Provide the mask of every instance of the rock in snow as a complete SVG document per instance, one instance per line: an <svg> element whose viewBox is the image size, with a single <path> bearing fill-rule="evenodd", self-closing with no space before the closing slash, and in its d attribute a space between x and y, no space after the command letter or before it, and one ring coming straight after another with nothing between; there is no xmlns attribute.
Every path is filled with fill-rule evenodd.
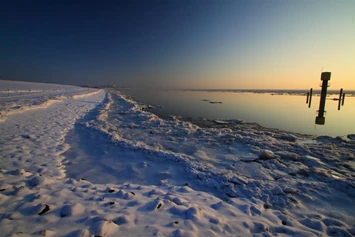
<svg viewBox="0 0 355 237"><path fill-rule="evenodd" d="M275 158L275 154L271 151L266 149L267 150L264 150L260 153L259 158L262 159L266 160L273 159Z"/></svg>

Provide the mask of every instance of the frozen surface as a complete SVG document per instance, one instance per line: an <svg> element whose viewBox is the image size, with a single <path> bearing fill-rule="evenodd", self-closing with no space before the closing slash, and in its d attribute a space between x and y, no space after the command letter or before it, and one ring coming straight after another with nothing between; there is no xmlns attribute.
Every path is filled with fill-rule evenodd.
<svg viewBox="0 0 355 237"><path fill-rule="evenodd" d="M48 106L53 103L60 101L66 98L77 98L90 92L94 91L93 89L74 86L60 85L54 84L36 83L13 81L0 80L0 121L3 121L7 119L8 115L25 111L26 110L40 108L44 108Z"/></svg>
<svg viewBox="0 0 355 237"><path fill-rule="evenodd" d="M203 128L173 117L169 120L163 120L146 111L147 106L140 105L114 90L100 90L65 86L54 91L49 90L31 94L32 96L14 95L11 104L33 109L7 113L0 125L1 140L0 189L0 236L220 236L351 236L355 234L355 180L355 144L353 138L311 137L247 128L238 131L228 126L232 121L217 121L226 128ZM53 95L56 101L45 106L37 106L36 100L47 104ZM9 102L1 99L1 106Z"/></svg>

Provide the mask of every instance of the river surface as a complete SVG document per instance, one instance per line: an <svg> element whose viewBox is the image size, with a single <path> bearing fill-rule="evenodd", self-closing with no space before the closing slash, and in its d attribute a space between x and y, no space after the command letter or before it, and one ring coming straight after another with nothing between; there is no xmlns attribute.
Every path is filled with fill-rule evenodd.
<svg viewBox="0 0 355 237"><path fill-rule="evenodd" d="M319 94L315 93L312 98L311 108L306 103L306 93L301 91L258 91L252 92L248 91L194 90L163 90L141 89L118 89L122 92L129 95L135 100L144 104L154 106L149 111L163 118L167 118L169 115L193 118L222 119L235 119L244 120L249 123L257 123L267 128L273 128L302 134L317 135L342 136L355 133L355 99L354 92L348 92L343 104L338 111L338 101L336 100L339 96L333 92L328 94L325 107L325 118L324 125L315 124L315 120L318 114L320 98Z"/></svg>

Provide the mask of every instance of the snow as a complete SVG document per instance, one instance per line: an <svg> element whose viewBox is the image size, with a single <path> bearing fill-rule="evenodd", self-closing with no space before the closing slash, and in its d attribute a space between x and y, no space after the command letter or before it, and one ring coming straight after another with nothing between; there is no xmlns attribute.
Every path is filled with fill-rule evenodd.
<svg viewBox="0 0 355 237"><path fill-rule="evenodd" d="M213 121L217 124L233 124L233 123L237 124L241 124L245 123L245 120L215 120Z"/></svg>
<svg viewBox="0 0 355 237"><path fill-rule="evenodd" d="M0 121L6 120L9 115L16 113L20 113L26 110L41 108L44 108L52 104L60 101L67 98L75 99L94 91L93 89L88 88L84 88L73 86L59 85L53 84L35 83L0 80Z"/></svg>
<svg viewBox="0 0 355 237"><path fill-rule="evenodd" d="M145 110L148 106L139 104L114 89L95 89L70 86L4 81L0 81L1 89L0 105L2 118L0 124L1 139L0 188L0 236L210 236L355 236L355 171L355 145L351 138L313 137L298 135L271 130L260 130L247 127L243 129L221 128L204 128L179 119L164 120ZM218 124L229 125L237 122L217 120ZM25 93L22 88L37 88Z"/></svg>

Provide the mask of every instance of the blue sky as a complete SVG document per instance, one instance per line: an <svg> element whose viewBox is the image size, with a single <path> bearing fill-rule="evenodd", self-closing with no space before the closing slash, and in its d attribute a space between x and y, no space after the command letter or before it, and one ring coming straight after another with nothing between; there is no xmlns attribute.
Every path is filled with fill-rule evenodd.
<svg viewBox="0 0 355 237"><path fill-rule="evenodd" d="M355 89L355 76L353 68L355 64L355 1L350 0L338 1L245 0L137 1L15 1L0 3L0 78L3 79L89 85L110 84L138 86L154 86L188 88L282 88L298 89L307 88L318 85L321 69L332 72L333 85Z"/></svg>

